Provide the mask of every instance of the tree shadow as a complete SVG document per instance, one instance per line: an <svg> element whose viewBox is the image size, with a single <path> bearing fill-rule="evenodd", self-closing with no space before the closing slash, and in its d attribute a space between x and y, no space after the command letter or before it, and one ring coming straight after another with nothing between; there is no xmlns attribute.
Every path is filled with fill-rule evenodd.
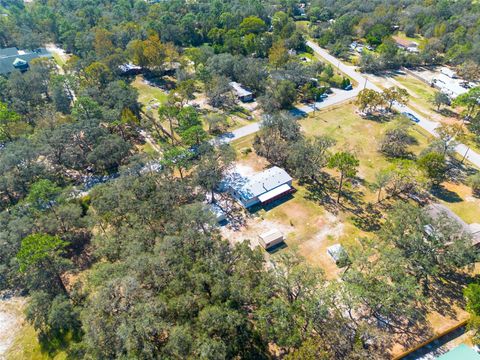
<svg viewBox="0 0 480 360"><path fill-rule="evenodd" d="M166 77L166 74L158 74L154 72L146 72L144 75L144 79L147 84L151 86L159 88L163 90L168 91L175 88L176 83Z"/></svg>
<svg viewBox="0 0 480 360"><path fill-rule="evenodd" d="M370 203L366 203L363 199L365 194L358 186L366 186L365 180L356 178L352 181L353 187L343 187L339 203L337 203L337 196L338 182L327 174L322 174L322 182L304 181L305 188L308 190L307 199L316 203L322 206L328 211L333 214L337 214L340 210L353 214L352 220L353 224L363 231L374 231L379 229L381 224L382 214L378 207Z"/></svg>
<svg viewBox="0 0 480 360"><path fill-rule="evenodd" d="M450 272L436 278L432 279L429 288L429 293L431 300L429 307L443 316L447 316L453 319L457 319L457 314L452 305L456 305L461 308L465 308L465 301L462 290L465 287L470 283L474 281L475 278L464 272Z"/></svg>
<svg viewBox="0 0 480 360"><path fill-rule="evenodd" d="M254 214L261 210L265 210L267 212L289 201L294 198L293 193L289 193L271 202L264 204L260 204L254 205L247 209L250 214Z"/></svg>
<svg viewBox="0 0 480 360"><path fill-rule="evenodd" d="M38 337L41 352L47 354L52 358L61 351L68 350L72 342L80 342L82 335L82 331L80 329L73 331L60 332L53 334L39 334Z"/></svg>
<svg viewBox="0 0 480 360"><path fill-rule="evenodd" d="M389 113L384 113L377 112L373 113L370 113L362 115L360 116L364 119L376 122L381 124L389 122L393 118L393 114Z"/></svg>
<svg viewBox="0 0 480 360"><path fill-rule="evenodd" d="M308 192L305 198L322 206L329 212L333 214L338 214L338 207L335 199L330 196L330 190L332 190L331 181L332 181L331 177L327 174L322 174L322 178L323 178L321 182L310 181L306 181L304 184Z"/></svg>
<svg viewBox="0 0 480 360"><path fill-rule="evenodd" d="M357 215L357 216L352 218L352 221L355 226L364 231L370 232L379 230L381 225L382 214L377 207L376 207L371 203L367 203L365 210L362 214Z"/></svg>
<svg viewBox="0 0 480 360"><path fill-rule="evenodd" d="M434 110L438 113L446 117L450 117L458 119L459 118L458 114L451 110L452 109L446 108L444 107L437 111L438 110Z"/></svg>
<svg viewBox="0 0 480 360"><path fill-rule="evenodd" d="M455 203L462 202L463 200L456 192L446 189L443 185L439 184L441 185L435 185L431 187L430 193L437 198L446 202L451 203Z"/></svg>

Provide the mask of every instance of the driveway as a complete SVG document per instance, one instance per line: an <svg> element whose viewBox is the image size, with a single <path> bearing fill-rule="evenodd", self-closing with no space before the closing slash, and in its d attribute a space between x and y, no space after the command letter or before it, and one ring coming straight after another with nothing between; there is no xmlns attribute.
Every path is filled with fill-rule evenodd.
<svg viewBox="0 0 480 360"><path fill-rule="evenodd" d="M255 122L237 129L230 132L228 132L218 136L214 139L213 138L213 143L219 144L220 143L229 143L243 137L256 133L260 128L260 122Z"/></svg>
<svg viewBox="0 0 480 360"><path fill-rule="evenodd" d="M360 90L357 88L353 88L355 89L349 91L337 89L332 89L333 93L327 98L320 102L315 102L315 110L321 109L341 103L347 101L354 99L358 94ZM308 105L303 104L298 106L292 111L296 116L297 112L304 113L309 113L314 111L314 104Z"/></svg>

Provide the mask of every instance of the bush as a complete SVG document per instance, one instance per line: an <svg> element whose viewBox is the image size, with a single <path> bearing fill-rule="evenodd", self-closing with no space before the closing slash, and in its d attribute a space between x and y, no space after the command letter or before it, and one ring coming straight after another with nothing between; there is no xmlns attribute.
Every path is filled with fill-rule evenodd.
<svg viewBox="0 0 480 360"><path fill-rule="evenodd" d="M248 147L247 148L243 148L241 151L241 152L243 155L247 155L251 153L252 152L252 148Z"/></svg>
<svg viewBox="0 0 480 360"><path fill-rule="evenodd" d="M472 188L473 195L476 197L480 197L480 172L475 173L477 174L471 175L468 179L468 183Z"/></svg>

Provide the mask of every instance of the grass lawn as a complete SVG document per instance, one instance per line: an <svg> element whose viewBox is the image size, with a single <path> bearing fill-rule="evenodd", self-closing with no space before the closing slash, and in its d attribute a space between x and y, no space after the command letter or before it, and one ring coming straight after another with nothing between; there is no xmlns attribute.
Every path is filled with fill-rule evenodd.
<svg viewBox="0 0 480 360"><path fill-rule="evenodd" d="M310 136L327 135L336 140L335 150L347 150L353 152L360 161L359 175L368 182L372 182L375 178L375 174L381 169L389 165L389 160L384 157L378 150L382 138L386 130L392 125L389 123L382 123L371 120L364 119L355 113L356 107L352 102L338 107L333 107L321 110L300 121L304 132ZM411 151L417 152L428 143L430 136L422 129L416 126L412 126L410 132L413 137L417 140L418 144L411 147Z"/></svg>
<svg viewBox="0 0 480 360"><path fill-rule="evenodd" d="M143 152L149 155L158 155L157 151L153 148L151 144L147 143L141 145L137 145L137 148L139 152Z"/></svg>
<svg viewBox="0 0 480 360"><path fill-rule="evenodd" d="M305 257L309 263L322 267L329 278L335 277L339 270L326 253L326 248L335 243L340 243L347 247L353 244L357 238L368 234L355 225L356 216L349 212L341 210L334 214L330 213L316 200L312 199L310 190L298 182L294 184L297 190L292 199L271 208L260 210L257 215L263 220L282 224L289 229L287 239L288 251L295 251ZM300 120L303 132L309 136L328 135L336 140L335 150L347 150L355 153L360 162L358 177L366 181L354 189L364 202L374 202L377 194L370 190L368 184L373 182L378 171L390 165L390 161L377 150L385 131L393 125L389 122L379 122L362 118L355 113L356 107L352 102L338 107L333 107L317 111L316 114ZM444 183L445 188L452 192L452 199L440 196L436 201L442 202L469 223L480 222L480 200L473 197L469 187L462 184ZM254 134L236 141L232 144L237 151L240 164L248 166L258 172L269 164L253 152L245 151L252 148ZM409 133L417 140L417 144L409 147L413 153L418 154L433 137L419 126L412 126ZM328 170L331 175L337 175Z"/></svg>
<svg viewBox="0 0 480 360"><path fill-rule="evenodd" d="M462 183L444 182L443 185L447 196L441 196L439 200L441 203L448 207L464 220L466 223L480 223L480 199L473 196L472 193L472 189L468 186Z"/></svg>
<svg viewBox="0 0 480 360"><path fill-rule="evenodd" d="M327 247L339 242L346 247L353 245L358 237L367 234L354 226L350 213L341 213L333 214L326 210L324 206L312 198L312 193L306 186L295 180L294 185L296 191L289 200L276 202L274 206L268 206L257 211L254 215L257 223L265 222L279 228L286 236L287 247L270 255L275 256L285 251L292 251L304 257L311 265L318 266L324 270L327 278L332 279L337 277L341 271L327 253ZM252 143L255 135L252 135L242 138L232 143L237 152L237 163L251 168L255 171L260 171L269 165L266 160L256 155L254 151L246 152L246 149L253 149ZM247 234L252 229L246 229Z"/></svg>
<svg viewBox="0 0 480 360"><path fill-rule="evenodd" d="M346 249L356 244L358 238L375 236L374 233L366 232L357 226L357 217L352 212L341 209L333 211L321 202L321 194L316 198L312 198L312 192L307 186L295 180L293 184L297 191L291 198L280 201L274 205L265 207L255 213L253 223L254 230L269 228L277 228L284 233L286 246L266 255L274 258L282 253L291 251L300 255L311 265L321 268L325 273L327 279L337 279L342 273L327 253L327 247L340 242ZM360 160L359 174L367 183L357 186L354 191L360 193L363 201L373 201L376 195L368 189L368 181L372 181L377 171L389 165L389 161L377 151L379 143L385 131L392 125L388 122L385 123L364 119L355 113L356 107L352 102L339 107L326 108L299 121L306 136L329 135L337 141L336 150L351 150ZM468 223L480 222L480 200L473 197L470 188L463 184L448 182L443 184L446 189L445 193L452 196L435 199L450 208ZM461 307L456 298L441 298L440 302L448 302L451 312L440 311L438 307L428 305L427 321L433 333L439 333L465 319L468 315ZM248 148L252 148L253 135L237 140L232 144L238 153L238 161L240 165L247 166L259 171L268 166L268 162L253 152L244 152ZM410 134L417 140L418 144L409 149L417 155L431 140L431 136L418 126L411 126ZM417 338L399 339L391 350L393 354L398 355L412 344L424 341L428 335L423 334ZM248 237L256 232L247 228ZM436 302L435 294L432 294L432 304ZM461 289L458 289L458 296L461 297Z"/></svg>
<svg viewBox="0 0 480 360"><path fill-rule="evenodd" d="M66 63L62 57L56 52L52 52L52 55L54 59L58 66L63 67L65 64Z"/></svg>
<svg viewBox="0 0 480 360"><path fill-rule="evenodd" d="M154 102L158 102L163 105L167 100L168 95L165 91L159 88L149 85L144 82L143 76L139 75L135 79L132 83L132 86L138 90L139 94L139 102L146 106L150 103Z"/></svg>
<svg viewBox="0 0 480 360"><path fill-rule="evenodd" d="M17 302L9 304L9 310L17 316L20 320L18 328L15 331L15 339L5 354L4 360L21 360L25 359L34 360L62 360L67 359L67 355L65 351L60 351L55 354L48 354L47 352L43 351L37 338L37 334L33 327L24 319L24 307L23 302Z"/></svg>
<svg viewBox="0 0 480 360"><path fill-rule="evenodd" d="M403 32L400 31L396 33L395 36L396 37L400 39L406 40L414 42L418 42L417 43L423 39L421 36L415 37L409 37Z"/></svg>
<svg viewBox="0 0 480 360"><path fill-rule="evenodd" d="M26 359L33 360L63 360L67 359L67 353L62 351L54 355L43 352L37 339L37 335L32 326L25 324L9 350L6 355L6 360L22 360Z"/></svg>
<svg viewBox="0 0 480 360"><path fill-rule="evenodd" d="M412 92L414 96L412 100L418 103L423 107L428 110L433 109L433 105L431 104L430 100L437 91L423 82L411 76L407 75L400 75L393 78L401 84L411 92Z"/></svg>

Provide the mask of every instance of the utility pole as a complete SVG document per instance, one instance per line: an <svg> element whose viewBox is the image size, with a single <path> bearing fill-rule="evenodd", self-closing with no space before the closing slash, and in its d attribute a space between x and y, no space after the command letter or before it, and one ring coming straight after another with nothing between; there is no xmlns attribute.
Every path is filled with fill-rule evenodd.
<svg viewBox="0 0 480 360"><path fill-rule="evenodd" d="M467 149L461 161L461 163L462 165L464 161L467 156L468 153L470 149L470 147L467 147Z"/></svg>

